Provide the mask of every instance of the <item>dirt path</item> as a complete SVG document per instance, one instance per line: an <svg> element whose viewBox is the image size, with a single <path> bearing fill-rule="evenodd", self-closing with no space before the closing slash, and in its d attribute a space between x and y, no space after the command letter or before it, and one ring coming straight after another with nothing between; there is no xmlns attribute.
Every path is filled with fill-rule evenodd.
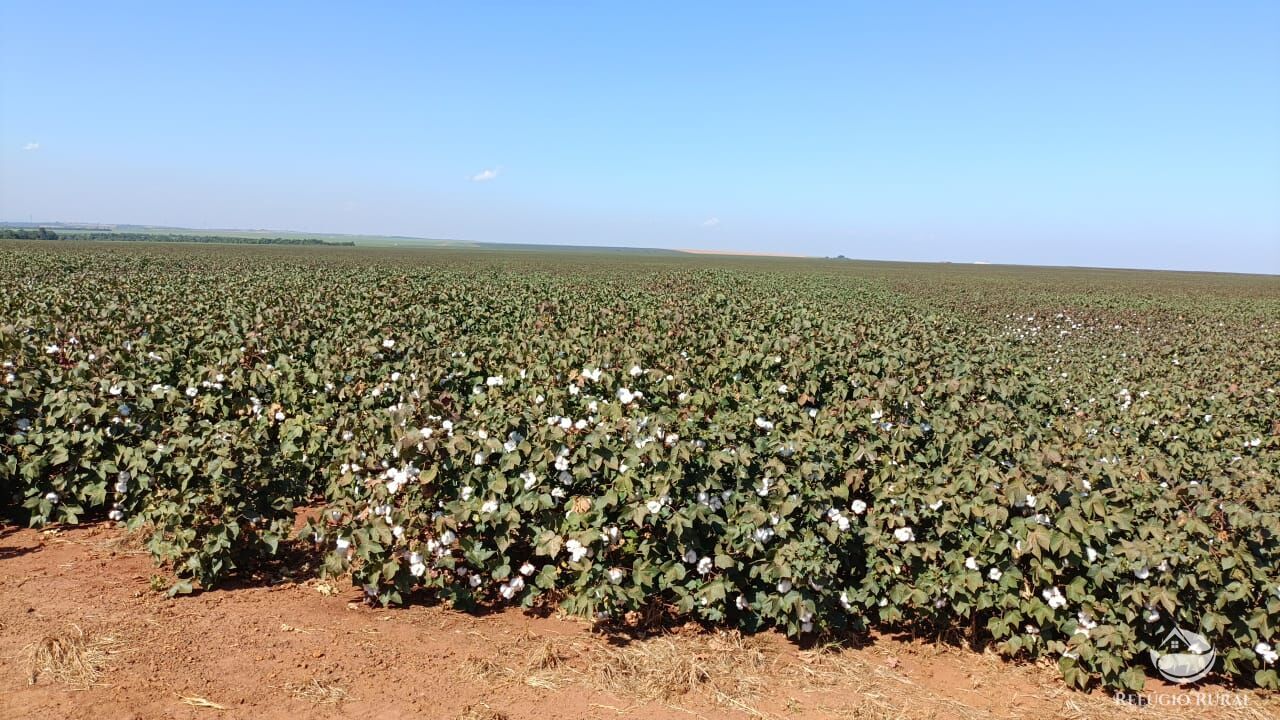
<svg viewBox="0 0 1280 720"><path fill-rule="evenodd" d="M1004 663L993 657L931 644L879 638L866 647L832 652L803 650L773 632L748 638L692 631L636 643L600 636L576 619L531 617L514 610L477 617L434 606L387 610L365 607L351 589L287 581L170 600L150 588L154 569L145 553L129 549L115 528L92 526L50 533L0 526L0 718L109 718L119 720L162 718L443 718L448 720L513 718L987 718L1186 717L1280 718L1280 702L1245 692L1246 708L1138 708L1116 705L1108 695L1068 692L1050 668ZM33 647L63 656L29 682ZM61 679L55 675L68 658L84 660ZM101 674L89 687L76 687L96 670ZM1152 681L1147 691L1177 693Z"/></svg>

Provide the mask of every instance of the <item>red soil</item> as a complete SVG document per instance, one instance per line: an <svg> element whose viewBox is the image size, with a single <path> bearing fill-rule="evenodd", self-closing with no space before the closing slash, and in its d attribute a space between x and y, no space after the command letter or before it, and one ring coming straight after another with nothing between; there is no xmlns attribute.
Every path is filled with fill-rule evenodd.
<svg viewBox="0 0 1280 720"><path fill-rule="evenodd" d="M759 676L754 693L730 700L701 689L660 700L643 700L634 691L599 691L600 651L622 642L593 632L589 624L570 618L529 616L516 610L476 617L441 607L373 608L362 604L356 591L311 580L265 579L254 585L170 599L150 588L155 568L146 554L128 547L122 532L110 526L93 526L46 532L0 526L0 718L250 718L276 720L303 718L687 718L1107 717L1184 715L1189 709L1121 706L1104 694L1068 691L1051 668L1007 663L991 656L936 644L879 637L865 647L824 654L806 651L773 632L750 638L747 644L767 658L767 671L743 669ZM116 640L99 683L81 690L41 674L30 684L27 647L45 637L65 633L75 625L91 638L109 636ZM1280 717L1280 702L1244 692L1248 708L1191 708L1196 717ZM529 670L528 660L545 647L557 647L561 665L541 674ZM320 703L301 695L312 681L346 693L338 702ZM675 638L695 649L714 639L701 631L684 631ZM1152 681L1147 692L1178 693ZM195 707L196 697L220 707Z"/></svg>

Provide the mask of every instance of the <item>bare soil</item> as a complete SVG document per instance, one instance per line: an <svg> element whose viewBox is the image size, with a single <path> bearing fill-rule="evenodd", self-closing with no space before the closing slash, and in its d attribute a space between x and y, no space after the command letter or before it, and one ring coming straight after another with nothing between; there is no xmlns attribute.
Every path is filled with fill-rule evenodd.
<svg viewBox="0 0 1280 720"><path fill-rule="evenodd" d="M432 718L483 720L538 718L941 718L1280 717L1280 700L1252 691L1202 685L1193 691L1234 694L1236 705L1207 707L1121 705L1103 692L1083 693L1067 689L1050 666L1009 663L990 655L933 642L878 636L855 648L803 648L773 632L746 637L691 627L643 640L598 632L587 622L565 617L537 617L514 610L475 616L432 605L388 610L367 606L351 587L272 574L222 590L171 599L153 589L154 566L121 531L106 525L41 531L0 526L0 718L109 718L116 720L163 718ZM1144 692L1173 699L1186 691L1151 680Z"/></svg>

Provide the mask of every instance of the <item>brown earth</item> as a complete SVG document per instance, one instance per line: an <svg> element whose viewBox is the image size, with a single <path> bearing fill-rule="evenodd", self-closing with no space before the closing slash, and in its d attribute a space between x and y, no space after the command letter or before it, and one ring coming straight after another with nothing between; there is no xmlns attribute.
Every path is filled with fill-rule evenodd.
<svg viewBox="0 0 1280 720"><path fill-rule="evenodd" d="M877 636L858 648L802 648L773 632L748 637L689 628L644 641L602 634L573 618L536 617L512 610L477 617L434 605L388 610L364 606L355 590L320 581L267 577L236 587L171 600L152 588L151 560L117 529L105 525L42 531L0 526L0 718L202 718L429 718L488 720L532 718L941 718L1280 717L1280 700L1254 692L1200 686L1204 693L1230 693L1238 707L1123 706L1101 691L1089 694L1068 690L1050 666L1007 663L993 656L941 644ZM1147 690L1157 701L1178 702L1179 689L1150 681Z"/></svg>

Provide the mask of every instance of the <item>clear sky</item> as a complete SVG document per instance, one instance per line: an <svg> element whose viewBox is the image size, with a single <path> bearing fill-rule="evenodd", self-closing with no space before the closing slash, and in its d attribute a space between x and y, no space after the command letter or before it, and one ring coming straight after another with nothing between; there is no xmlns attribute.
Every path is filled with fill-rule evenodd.
<svg viewBox="0 0 1280 720"><path fill-rule="evenodd" d="M1207 269L1280 273L1280 2L1218 2L532 3L105 3L0 1L0 220L81 221L410 235L490 241L739 249L872 258Z"/></svg>

